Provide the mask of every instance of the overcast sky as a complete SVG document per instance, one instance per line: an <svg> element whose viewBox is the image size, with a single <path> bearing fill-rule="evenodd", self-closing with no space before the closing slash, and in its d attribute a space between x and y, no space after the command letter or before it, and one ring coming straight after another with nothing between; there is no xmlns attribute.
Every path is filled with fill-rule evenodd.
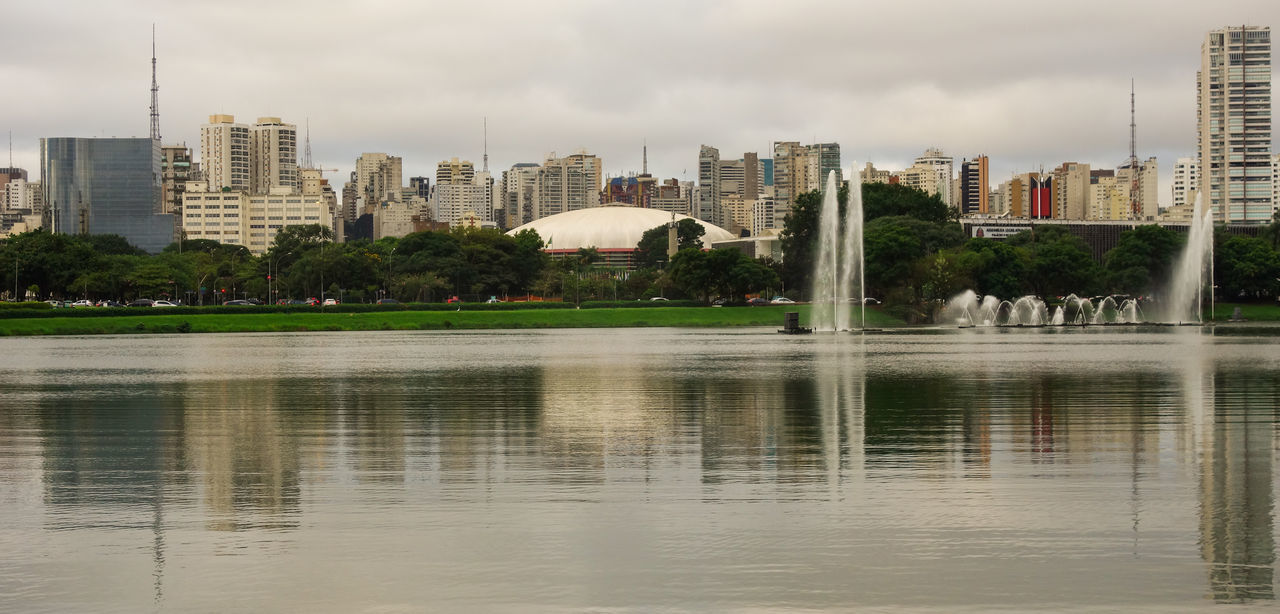
<svg viewBox="0 0 1280 614"><path fill-rule="evenodd" d="M223 0L215 3L126 1L9 3L0 19L0 114L13 134L13 163L38 174L38 138L55 136L147 136L149 126L151 26L156 23L162 136L166 144L185 142L199 153L199 128L211 113L230 113L246 124L261 116L277 116L300 127L309 119L314 160L339 171L328 175L339 188L360 152L379 151L404 157L404 176L433 175L436 162L454 156L481 161L483 118L487 117L490 166L496 176L515 162L540 162L549 151L564 155L581 148L600 156L610 175L640 171L642 143L647 139L652 174L694 180L699 144L715 145L727 159L752 150L768 157L773 140L838 141L846 168L870 160L880 168L901 169L930 145L957 159L987 154L993 185L1019 172L1075 160L1110 169L1128 157L1130 78L1137 87L1138 154L1159 157L1164 205L1174 159L1195 152L1195 76L1206 31L1227 25L1278 25L1280 0L1001 2L604 1L498 2L361 1L348 3Z"/></svg>

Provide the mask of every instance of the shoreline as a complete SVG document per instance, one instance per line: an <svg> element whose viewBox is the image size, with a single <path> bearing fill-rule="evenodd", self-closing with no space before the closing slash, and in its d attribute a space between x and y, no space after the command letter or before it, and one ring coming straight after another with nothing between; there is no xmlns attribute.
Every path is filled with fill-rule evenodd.
<svg viewBox="0 0 1280 614"><path fill-rule="evenodd" d="M375 311L367 312L159 314L22 318L0 319L0 336L215 333L228 332L291 332L404 330L478 330L511 329L673 327L706 328L749 326L773 326L782 328L785 311L799 311L803 321L808 319L808 305L780 305L756 307L676 307L512 310L498 311ZM868 324L876 326L903 326L902 322L876 311L868 310Z"/></svg>

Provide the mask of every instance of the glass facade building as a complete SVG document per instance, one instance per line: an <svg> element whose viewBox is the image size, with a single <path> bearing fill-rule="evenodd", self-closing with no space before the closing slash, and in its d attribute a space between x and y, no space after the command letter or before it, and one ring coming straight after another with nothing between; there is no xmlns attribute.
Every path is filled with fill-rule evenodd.
<svg viewBox="0 0 1280 614"><path fill-rule="evenodd" d="M46 225L55 232L70 234L114 234L122 236L132 244L151 253L158 252L174 240L174 220L172 215L159 213L161 202L161 148L158 141L147 138L89 138L59 137L41 139L41 175L47 214Z"/></svg>

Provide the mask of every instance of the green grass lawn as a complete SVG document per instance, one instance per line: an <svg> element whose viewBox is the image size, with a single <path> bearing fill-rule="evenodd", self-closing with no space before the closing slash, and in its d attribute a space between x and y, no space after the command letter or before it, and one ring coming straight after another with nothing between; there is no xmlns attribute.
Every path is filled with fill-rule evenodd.
<svg viewBox="0 0 1280 614"><path fill-rule="evenodd" d="M809 306L727 307L677 307L488 311L397 311L350 313L296 313L197 314L169 315L155 314L95 317L55 317L0 320L0 335L50 335L245 332L488 329L626 327L693 327L782 326L785 311L800 311L802 324L807 324ZM877 327L901 325L902 322L870 308L867 312L867 325Z"/></svg>
<svg viewBox="0 0 1280 614"><path fill-rule="evenodd" d="M1272 303L1227 303L1217 302L1213 309L1213 320L1220 322L1230 320L1236 307L1240 308L1242 317L1250 321L1280 321L1280 304Z"/></svg>

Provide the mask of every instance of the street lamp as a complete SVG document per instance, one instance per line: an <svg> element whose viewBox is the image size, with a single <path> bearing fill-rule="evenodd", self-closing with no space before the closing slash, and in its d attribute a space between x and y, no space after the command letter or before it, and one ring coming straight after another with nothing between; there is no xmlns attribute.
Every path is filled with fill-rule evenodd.
<svg viewBox="0 0 1280 614"><path fill-rule="evenodd" d="M387 267L388 271L387 280L386 291L383 295L387 298L390 298L390 292L392 285L392 261L396 248L392 247L387 259Z"/></svg>

